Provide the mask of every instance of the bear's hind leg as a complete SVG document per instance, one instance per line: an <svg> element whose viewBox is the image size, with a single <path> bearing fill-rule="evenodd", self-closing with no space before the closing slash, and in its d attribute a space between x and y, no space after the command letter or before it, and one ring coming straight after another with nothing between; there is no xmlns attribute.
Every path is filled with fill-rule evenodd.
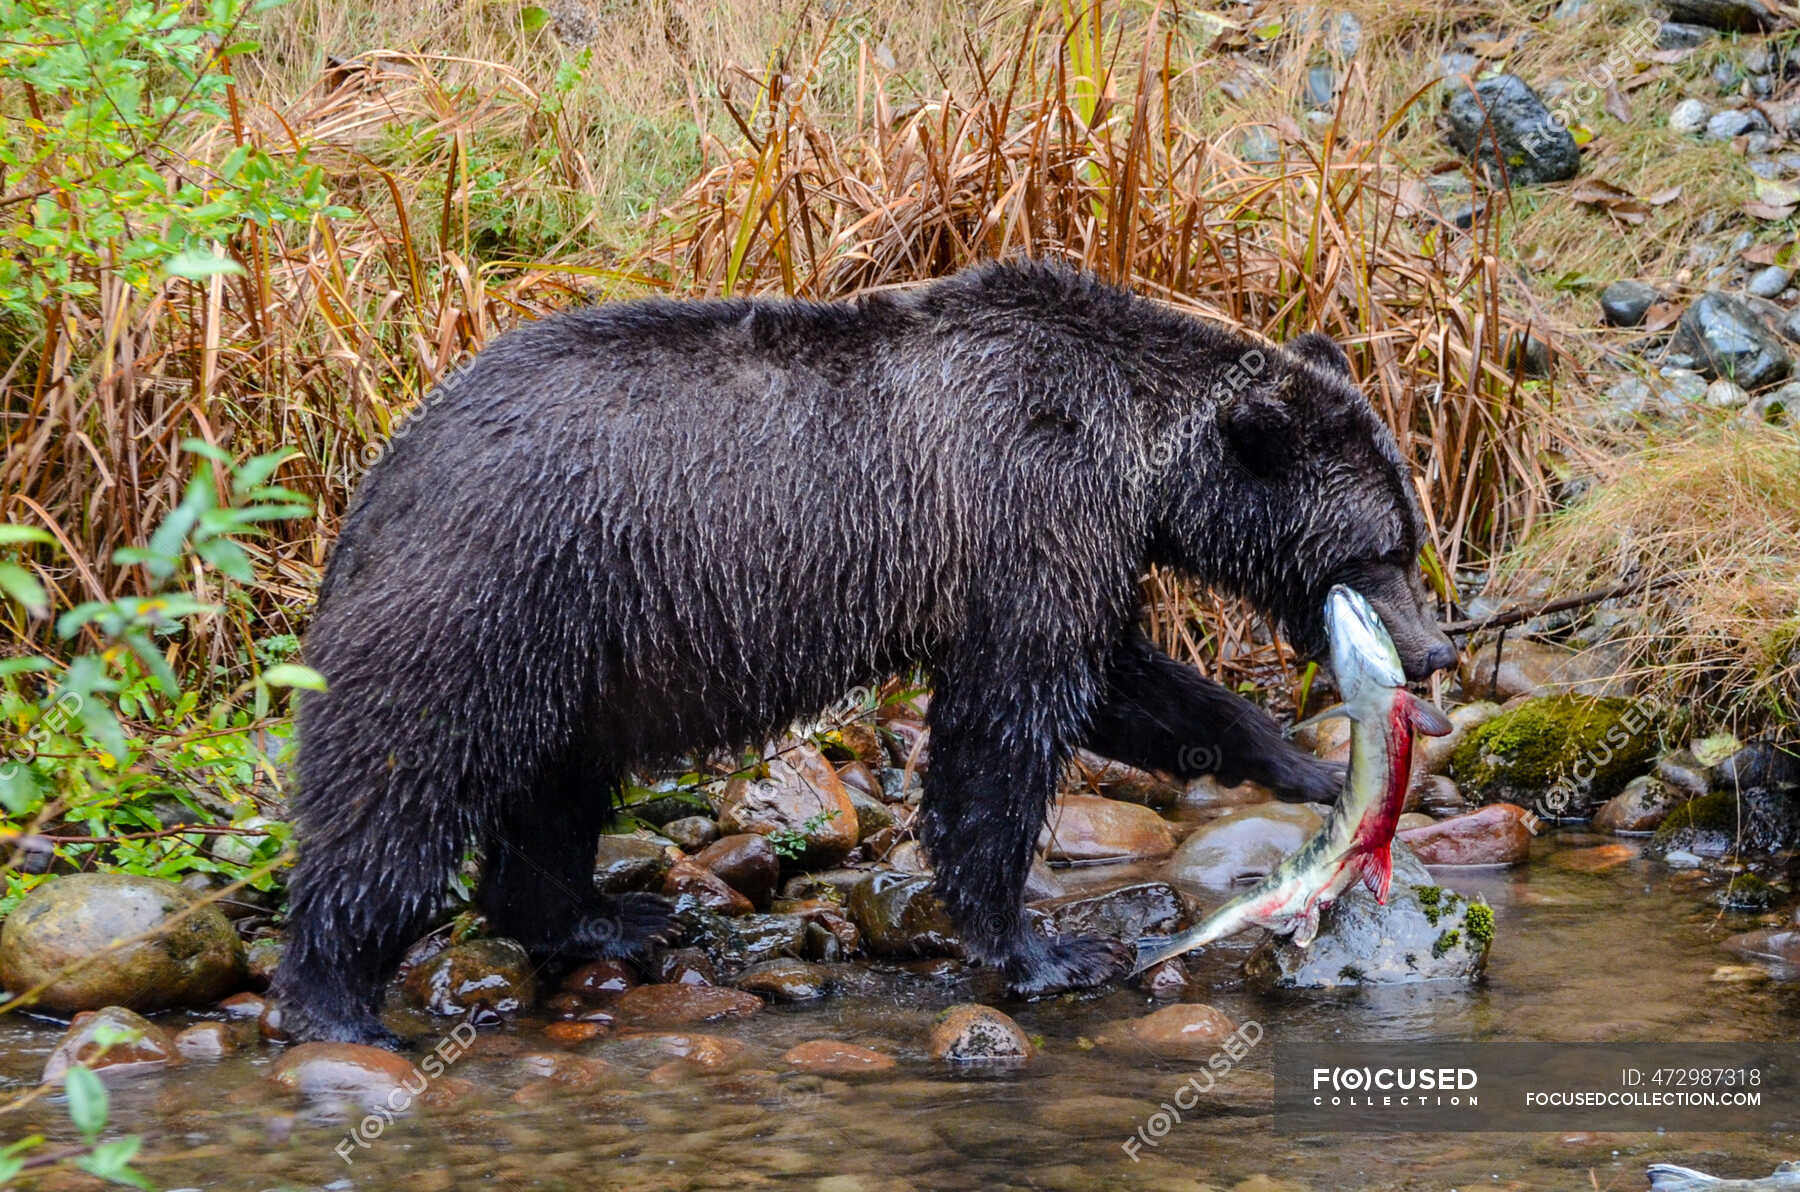
<svg viewBox="0 0 1800 1192"><path fill-rule="evenodd" d="M581 751L581 757L546 775L538 789L502 812L500 825L490 834L478 902L496 932L521 942L537 961L572 960L635 955L653 942L669 926L670 906L661 896L644 893L601 895L594 890L593 873L597 840L611 818L615 784L590 751Z"/></svg>

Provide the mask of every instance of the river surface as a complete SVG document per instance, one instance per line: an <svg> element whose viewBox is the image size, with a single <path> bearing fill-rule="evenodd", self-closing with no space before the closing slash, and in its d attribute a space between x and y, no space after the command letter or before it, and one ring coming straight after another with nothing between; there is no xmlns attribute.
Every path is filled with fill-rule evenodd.
<svg viewBox="0 0 1800 1192"><path fill-rule="evenodd" d="M1718 911L1693 878L1644 858L1592 869L1619 853L1617 842L1565 831L1537 840L1532 863L1509 870L1434 870L1445 884L1493 903L1499 925L1485 981L1262 996L1245 989L1235 974L1256 933L1214 948L1193 964L1195 999L1262 1026L1265 1038L1201 1106L1133 1161L1123 1145L1198 1067L1194 1061L1150 1058L1115 1042L1118 1023L1156 1008L1134 990L1005 1007L1041 1045L1037 1058L1016 1070L952 1071L925 1058L924 1041L937 1011L958 1001L999 999L990 977L845 966L846 993L805 1007L772 1007L748 1019L698 1029L745 1044L744 1057L730 1070L670 1073L664 1048L650 1038L602 1038L576 1047L609 1067L589 1088L545 1085L520 1057L556 1048L531 1018L480 1039L451 1069L458 1095L386 1123L366 1147L343 1144L364 1113L343 1104L308 1103L266 1079L279 1050L253 1044L224 1060L113 1080L112 1132L144 1135L143 1172L163 1188L650 1189L793 1187L848 1192L860 1189L1209 1189L1261 1192L1428 1189L1644 1189L1647 1162L1679 1162L1721 1175L1760 1176L1800 1153L1800 1107L1788 1115L1796 1133L1753 1135L1580 1134L1279 1135L1269 1111L1273 1051L1290 1040L1794 1040L1800 983L1757 979L1718 947L1718 940L1759 920ZM901 1057L895 1070L853 1081L784 1072L779 1057L793 1044L821 1037L864 1044ZM33 1083L60 1029L15 1017L0 1023L0 1080L10 1092ZM75 1141L54 1099L0 1119L0 1142L42 1129L55 1141ZM1117 872L1073 874L1083 881L1118 881ZM171 1029L204 1016L164 1016Z"/></svg>

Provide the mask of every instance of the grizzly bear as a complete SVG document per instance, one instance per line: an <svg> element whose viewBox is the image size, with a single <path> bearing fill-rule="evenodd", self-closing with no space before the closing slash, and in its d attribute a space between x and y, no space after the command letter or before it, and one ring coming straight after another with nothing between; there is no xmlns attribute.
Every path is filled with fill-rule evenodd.
<svg viewBox="0 0 1800 1192"><path fill-rule="evenodd" d="M377 1018L387 977L445 900L450 873L472 845L485 854L478 903L495 928L548 959L631 953L664 930L669 909L654 895L598 896L591 879L596 846L626 775L759 740L876 678L917 668L930 680L931 749L920 829L942 900L972 958L997 966L1022 997L1103 982L1128 966L1120 940L1044 936L1028 928L1021 892L1061 769L1076 747L1183 778L1255 779L1291 799L1333 799L1340 773L1289 745L1271 716L1154 648L1140 624L1140 581L1153 563L1254 603L1304 652L1320 652L1324 593L1346 582L1376 605L1414 678L1451 663L1455 653L1427 612L1418 563L1423 528L1406 465L1332 340L1312 333L1273 348L1055 263L986 264L914 289L828 303L781 300L647 301L570 311L508 332L432 395L362 482L334 548L304 652L329 685L299 709L298 861L278 993L295 1037L398 1044Z"/></svg>

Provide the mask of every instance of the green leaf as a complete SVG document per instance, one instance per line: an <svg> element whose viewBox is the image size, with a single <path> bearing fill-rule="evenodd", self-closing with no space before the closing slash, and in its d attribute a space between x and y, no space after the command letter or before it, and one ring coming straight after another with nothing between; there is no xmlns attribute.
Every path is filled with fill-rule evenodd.
<svg viewBox="0 0 1800 1192"><path fill-rule="evenodd" d="M129 1163L141 1146L142 1139L135 1135L96 1145L91 1153L78 1159L77 1166L98 1177L119 1184L153 1191L155 1186L142 1174L130 1168Z"/></svg>
<svg viewBox="0 0 1800 1192"><path fill-rule="evenodd" d="M547 10L538 6L533 5L524 7L521 11L521 21L525 31L534 33L545 27L550 22L550 15Z"/></svg>
<svg viewBox="0 0 1800 1192"><path fill-rule="evenodd" d="M24 1159L6 1157L8 1158L0 1158L0 1187L7 1186L24 1167Z"/></svg>
<svg viewBox="0 0 1800 1192"><path fill-rule="evenodd" d="M79 1132L91 1139L106 1127L108 1112L108 1096L106 1088L97 1075L85 1065L77 1063L71 1066L66 1075L65 1086L69 1119Z"/></svg>
<svg viewBox="0 0 1800 1192"><path fill-rule="evenodd" d="M270 686L293 688L315 691L324 691L328 688L324 677L312 668L292 663L282 663L270 667L262 672L262 680Z"/></svg>
<svg viewBox="0 0 1800 1192"><path fill-rule="evenodd" d="M40 803L43 794L42 786L37 774L30 766L16 760L9 760L0 764L0 807L4 807L8 813L16 817L23 817Z"/></svg>
<svg viewBox="0 0 1800 1192"><path fill-rule="evenodd" d="M245 269L233 259L202 250L185 250L172 256L165 262L164 269L170 276L191 280L204 280L215 276L242 274Z"/></svg>
<svg viewBox="0 0 1800 1192"><path fill-rule="evenodd" d="M23 607L31 616L44 616L48 611L48 599L43 587L29 571L13 562L0 560L0 593Z"/></svg>
<svg viewBox="0 0 1800 1192"><path fill-rule="evenodd" d="M0 525L0 546L27 544L54 544L56 540L49 532L37 527L8 523Z"/></svg>

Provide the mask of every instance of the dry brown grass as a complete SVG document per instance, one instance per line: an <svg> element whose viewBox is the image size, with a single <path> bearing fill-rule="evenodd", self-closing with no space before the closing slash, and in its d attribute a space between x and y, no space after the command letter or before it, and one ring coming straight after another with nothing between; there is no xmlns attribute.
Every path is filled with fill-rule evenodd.
<svg viewBox="0 0 1800 1192"><path fill-rule="evenodd" d="M1408 104L1450 22L1440 14L1358 6L1370 28L1332 132L1304 134L1288 114L1271 118L1283 160L1259 165L1237 155L1243 130L1271 107L1255 94L1231 100L1221 84L1250 62L1266 63L1264 88L1291 85L1317 35L1290 30L1270 42L1145 5L995 4L983 9L880 4L849 25L789 3L715 10L650 3L613 13L589 79L559 87L555 68L569 56L481 7L446 5L400 16L296 0L263 33L266 51L241 68L238 123L178 130L198 155L242 137L322 164L346 216L277 231L248 231L228 247L244 274L138 292L102 273L98 299L48 310L43 337L20 343L0 384L8 451L0 468L0 518L49 526L64 548L35 560L59 604L139 590L145 577L109 562L114 548L139 541L179 497L178 442L193 434L242 455L292 444L303 452L279 479L319 500L320 516L261 546L256 598L179 644L182 660L232 672L253 639L297 628L348 492L381 439L433 382L507 326L579 300L665 288L682 294L772 292L825 296L941 275L971 260L1019 251L1062 254L1202 316L1280 339L1313 327L1338 335L1419 470L1440 575L1518 539L1546 506L1545 459L1554 442L1548 389L1509 374L1501 347L1527 311L1491 226L1474 238L1450 236L1418 207L1388 145L1428 139L1434 99ZM1278 657L1243 614L1158 579L1158 633L1189 656L1252 671ZM46 646L46 626L14 624L14 645ZM636 220L645 193L674 192L666 210Z"/></svg>
<svg viewBox="0 0 1800 1192"><path fill-rule="evenodd" d="M1619 580L1679 575L1679 582L1630 599L1644 611L1624 639L1640 689L1672 706L1688 705L1743 732L1800 719L1800 438L1791 427L1708 429L1616 461L1590 498L1554 516L1519 554L1509 581L1516 588L1547 577L1556 591L1596 587Z"/></svg>

